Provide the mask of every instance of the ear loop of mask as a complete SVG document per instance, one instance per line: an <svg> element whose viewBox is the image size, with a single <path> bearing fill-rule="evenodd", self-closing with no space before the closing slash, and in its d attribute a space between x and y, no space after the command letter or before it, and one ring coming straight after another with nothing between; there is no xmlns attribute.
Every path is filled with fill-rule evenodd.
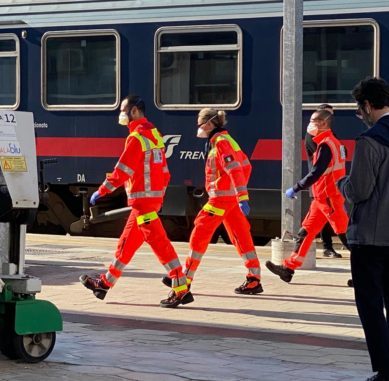
<svg viewBox="0 0 389 381"><path fill-rule="evenodd" d="M202 124L206 124L214 119L219 115L217 114L214 115L214 116L209 119L204 123Z"/></svg>

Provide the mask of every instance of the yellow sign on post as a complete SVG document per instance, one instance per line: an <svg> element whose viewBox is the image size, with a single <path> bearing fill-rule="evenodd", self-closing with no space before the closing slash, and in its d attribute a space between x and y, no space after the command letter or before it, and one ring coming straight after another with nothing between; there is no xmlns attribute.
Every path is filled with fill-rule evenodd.
<svg viewBox="0 0 389 381"><path fill-rule="evenodd" d="M27 172L27 166L26 161L24 156L14 156L12 157L0 157L0 162L1 168L3 172Z"/></svg>

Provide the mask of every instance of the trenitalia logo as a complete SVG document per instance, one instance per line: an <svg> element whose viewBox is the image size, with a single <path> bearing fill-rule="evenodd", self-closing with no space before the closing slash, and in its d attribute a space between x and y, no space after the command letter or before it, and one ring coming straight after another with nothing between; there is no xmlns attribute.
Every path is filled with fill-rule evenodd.
<svg viewBox="0 0 389 381"><path fill-rule="evenodd" d="M165 152L166 158L168 158L173 155L174 147L178 145L180 141L182 135L166 135L162 137L166 148L166 154Z"/></svg>

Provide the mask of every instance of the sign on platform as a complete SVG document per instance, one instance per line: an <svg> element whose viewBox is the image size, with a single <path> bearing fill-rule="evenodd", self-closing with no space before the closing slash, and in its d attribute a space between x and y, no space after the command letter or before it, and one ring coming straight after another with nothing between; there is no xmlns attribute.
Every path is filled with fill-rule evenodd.
<svg viewBox="0 0 389 381"><path fill-rule="evenodd" d="M36 161L35 133L34 128L33 114L29 112L25 112L2 110L0 113L0 168L12 200L13 207L18 208L37 208L39 203L38 183Z"/></svg>
<svg viewBox="0 0 389 381"><path fill-rule="evenodd" d="M27 172L27 166L26 162L25 157L21 156L17 157L0 157L0 162L1 168L3 172Z"/></svg>
<svg viewBox="0 0 389 381"><path fill-rule="evenodd" d="M7 112L1 111L0 114L0 156L21 156L21 150L20 145L17 138L16 132L17 124L15 114L14 112Z"/></svg>

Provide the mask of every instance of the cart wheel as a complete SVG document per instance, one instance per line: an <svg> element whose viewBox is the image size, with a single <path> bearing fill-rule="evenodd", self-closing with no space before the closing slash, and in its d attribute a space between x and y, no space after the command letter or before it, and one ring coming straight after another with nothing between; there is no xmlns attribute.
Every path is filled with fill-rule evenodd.
<svg viewBox="0 0 389 381"><path fill-rule="evenodd" d="M50 332L48 333L38 333L26 335L14 335L13 340L13 348L19 359L29 363L36 363L42 361L48 357L52 351L54 347L56 339L56 332Z"/></svg>

